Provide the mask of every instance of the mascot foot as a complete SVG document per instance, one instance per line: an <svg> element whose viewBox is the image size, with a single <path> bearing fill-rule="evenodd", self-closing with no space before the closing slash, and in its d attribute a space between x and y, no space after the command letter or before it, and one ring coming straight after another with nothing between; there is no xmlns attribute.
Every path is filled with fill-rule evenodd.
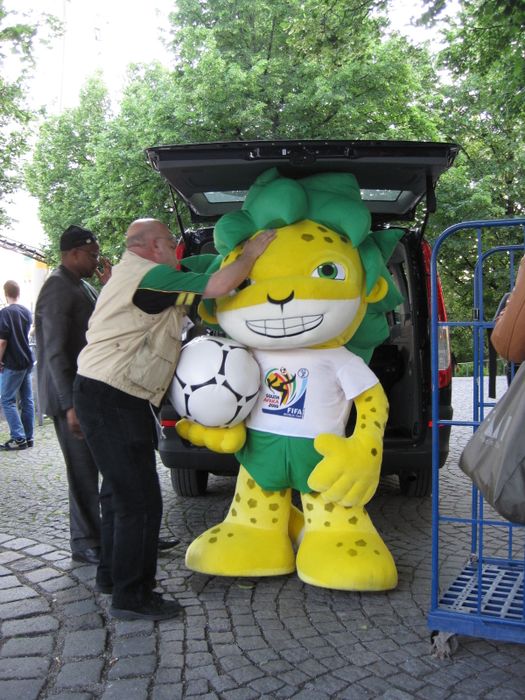
<svg viewBox="0 0 525 700"><path fill-rule="evenodd" d="M186 565L189 569L206 574L224 576L272 576L292 573L295 569L295 558L291 543L287 533L278 533L254 528L249 526L232 523L227 520L205 532L191 543L186 553Z"/></svg>
<svg viewBox="0 0 525 700"><path fill-rule="evenodd" d="M380 591L392 589L397 585L397 570L392 556L370 519L365 509L361 507L346 507L329 503L324 503L318 494L303 494L303 502L305 517L305 534L297 555L297 571L300 579L306 583L320 587L343 590L364 591Z"/></svg>
<svg viewBox="0 0 525 700"><path fill-rule="evenodd" d="M186 566L196 572L224 576L271 576L292 573L295 569L295 557L289 533L289 527L292 532L292 536L297 535L300 528L300 512L291 514L291 489L279 491L268 491L261 488L241 465L237 480L234 498L226 519L221 523L205 532L190 544L186 554Z"/></svg>

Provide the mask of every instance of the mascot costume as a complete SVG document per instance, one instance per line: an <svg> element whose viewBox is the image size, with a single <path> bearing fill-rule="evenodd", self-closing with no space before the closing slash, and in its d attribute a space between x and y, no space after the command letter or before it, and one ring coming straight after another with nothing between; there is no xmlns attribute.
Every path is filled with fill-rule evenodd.
<svg viewBox="0 0 525 700"><path fill-rule="evenodd" d="M264 229L276 228L276 238L254 265L250 277L233 295L200 303L200 315L206 323L217 324L227 336L249 348L260 366L262 386L255 406L245 422L231 428L209 428L183 418L176 426L180 435L194 444L222 452L234 452L241 465L232 504L224 521L195 538L187 550L186 565L197 572L225 576L273 576L295 572L306 583L325 588L359 591L381 591L397 586L396 563L364 508L378 487L388 403L378 379L367 366L373 351L389 334L385 312L394 309L402 300L385 265L402 232L393 229L370 233L370 213L362 201L355 176L347 173L323 173L297 180L282 177L275 168L262 173L250 189L242 210L224 215L215 226L214 239L219 255L207 271L232 262L241 252L243 242ZM357 414L354 431L348 438L344 431L353 403ZM205 256L183 260L192 269L202 269ZM301 494L302 512L292 505L292 488Z"/></svg>

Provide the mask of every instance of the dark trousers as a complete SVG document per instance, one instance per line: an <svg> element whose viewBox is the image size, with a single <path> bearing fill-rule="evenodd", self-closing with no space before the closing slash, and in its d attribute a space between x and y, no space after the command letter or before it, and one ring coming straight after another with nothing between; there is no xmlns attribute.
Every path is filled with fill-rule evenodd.
<svg viewBox="0 0 525 700"><path fill-rule="evenodd" d="M96 463L103 476L101 492L102 522L102 541L101 562L97 572L97 582L104 584L113 583L113 607L126 609L140 606L154 586L157 562L157 547L162 514L162 500L156 467L153 422L148 402L115 389L104 383L77 375L74 387L74 404L83 431Z"/></svg>
<svg viewBox="0 0 525 700"><path fill-rule="evenodd" d="M101 532L101 522L99 496L99 471L88 446L85 440L80 440L73 435L68 427L66 415L62 414L53 417L55 431L59 442L66 466L69 496L70 543L72 554L86 549L100 546Z"/></svg>

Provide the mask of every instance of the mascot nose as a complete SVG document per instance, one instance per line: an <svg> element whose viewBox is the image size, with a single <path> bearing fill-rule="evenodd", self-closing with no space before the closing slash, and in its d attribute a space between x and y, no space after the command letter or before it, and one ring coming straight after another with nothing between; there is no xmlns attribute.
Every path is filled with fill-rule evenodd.
<svg viewBox="0 0 525 700"><path fill-rule="evenodd" d="M294 298L294 293L293 291L285 298L280 299L276 299L272 298L268 293L267 295L267 299L269 303L279 305L281 306L281 311L282 311L285 304L293 300Z"/></svg>

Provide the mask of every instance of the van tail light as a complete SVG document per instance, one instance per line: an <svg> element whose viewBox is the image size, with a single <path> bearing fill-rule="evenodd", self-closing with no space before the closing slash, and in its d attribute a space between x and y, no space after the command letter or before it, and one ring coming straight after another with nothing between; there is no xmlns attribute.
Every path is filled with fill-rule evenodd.
<svg viewBox="0 0 525 700"><path fill-rule="evenodd" d="M449 329L446 327L440 327L438 330L438 385L440 389L450 384L452 377L452 371L450 345L449 334Z"/></svg>
<svg viewBox="0 0 525 700"><path fill-rule="evenodd" d="M160 424L162 427L166 427L171 428L175 427L178 421L173 419L161 419Z"/></svg>
<svg viewBox="0 0 525 700"><path fill-rule="evenodd" d="M449 328L445 326L438 326L438 386L440 389L449 385L452 379L452 369L450 345ZM427 295L430 315L431 286L430 275L431 256L432 252L431 247L427 241L422 239L422 247L425 269L427 289ZM437 294L438 322L447 322L447 315L444 300L443 292L440 280L438 275L437 282Z"/></svg>
<svg viewBox="0 0 525 700"><path fill-rule="evenodd" d="M181 238L178 243L176 247L175 252L176 257L179 262L177 265L177 269L180 270L181 268L180 262L184 257L185 252L186 250L186 246L184 240Z"/></svg>

